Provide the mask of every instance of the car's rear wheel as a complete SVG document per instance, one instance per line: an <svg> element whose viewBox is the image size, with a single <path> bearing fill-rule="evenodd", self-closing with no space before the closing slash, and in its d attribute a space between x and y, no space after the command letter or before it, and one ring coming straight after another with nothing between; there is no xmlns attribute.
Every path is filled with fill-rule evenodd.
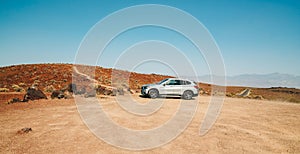
<svg viewBox="0 0 300 154"><path fill-rule="evenodd" d="M188 100L192 99L193 95L193 92L188 90L189 91L185 91L182 96L183 99Z"/></svg>
<svg viewBox="0 0 300 154"><path fill-rule="evenodd" d="M150 89L148 93L149 97L155 99L153 98L157 98L159 95L159 94L158 90L154 89Z"/></svg>

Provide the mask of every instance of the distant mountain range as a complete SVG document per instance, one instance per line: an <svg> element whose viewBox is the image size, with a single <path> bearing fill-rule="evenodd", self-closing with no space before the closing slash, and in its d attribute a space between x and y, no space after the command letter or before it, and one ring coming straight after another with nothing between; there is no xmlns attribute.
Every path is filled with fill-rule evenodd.
<svg viewBox="0 0 300 154"><path fill-rule="evenodd" d="M246 74L234 76L227 76L226 78L227 82L227 86L238 86L257 87L261 88L278 87L279 87L300 88L300 76L291 75L287 74L276 73L273 73L269 74ZM205 75L203 76L199 76L198 79L199 82L209 83L213 83L211 81L211 76L209 75ZM216 76L214 77L218 78L221 76Z"/></svg>

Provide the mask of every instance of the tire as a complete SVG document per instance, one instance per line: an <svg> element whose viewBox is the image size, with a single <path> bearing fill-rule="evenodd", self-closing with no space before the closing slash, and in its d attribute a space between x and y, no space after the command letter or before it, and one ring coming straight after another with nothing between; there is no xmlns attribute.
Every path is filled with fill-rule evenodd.
<svg viewBox="0 0 300 154"><path fill-rule="evenodd" d="M191 100L193 96L193 92L189 90L187 91L185 91L182 96L183 99L187 100Z"/></svg>
<svg viewBox="0 0 300 154"><path fill-rule="evenodd" d="M159 93L157 89L150 89L148 93L148 96L153 99L157 98L159 95Z"/></svg>

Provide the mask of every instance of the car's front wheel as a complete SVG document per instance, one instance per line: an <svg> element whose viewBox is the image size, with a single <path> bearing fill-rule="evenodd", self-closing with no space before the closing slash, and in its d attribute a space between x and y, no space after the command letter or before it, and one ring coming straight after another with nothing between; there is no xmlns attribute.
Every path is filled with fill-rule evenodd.
<svg viewBox="0 0 300 154"><path fill-rule="evenodd" d="M182 96L183 99L188 100L192 99L193 95L193 92L188 90L189 91L185 91Z"/></svg>
<svg viewBox="0 0 300 154"><path fill-rule="evenodd" d="M155 99L153 98L157 98L159 95L159 94L158 90L154 89L150 89L148 93L149 97Z"/></svg>

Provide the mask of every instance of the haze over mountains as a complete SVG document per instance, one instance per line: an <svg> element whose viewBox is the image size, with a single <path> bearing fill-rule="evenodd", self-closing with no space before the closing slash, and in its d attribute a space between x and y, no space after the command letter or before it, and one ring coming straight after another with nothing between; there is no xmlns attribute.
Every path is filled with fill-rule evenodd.
<svg viewBox="0 0 300 154"><path fill-rule="evenodd" d="M227 76L226 78L228 87L229 86L239 86L256 87L260 88L279 87L299 88L300 88L300 76L293 75L287 74L275 73L272 73L268 74L245 74L233 76ZM198 79L201 82L208 83L212 83L211 80L211 76L209 75L205 75L203 76L199 76ZM221 76L215 76L214 77L218 78Z"/></svg>

